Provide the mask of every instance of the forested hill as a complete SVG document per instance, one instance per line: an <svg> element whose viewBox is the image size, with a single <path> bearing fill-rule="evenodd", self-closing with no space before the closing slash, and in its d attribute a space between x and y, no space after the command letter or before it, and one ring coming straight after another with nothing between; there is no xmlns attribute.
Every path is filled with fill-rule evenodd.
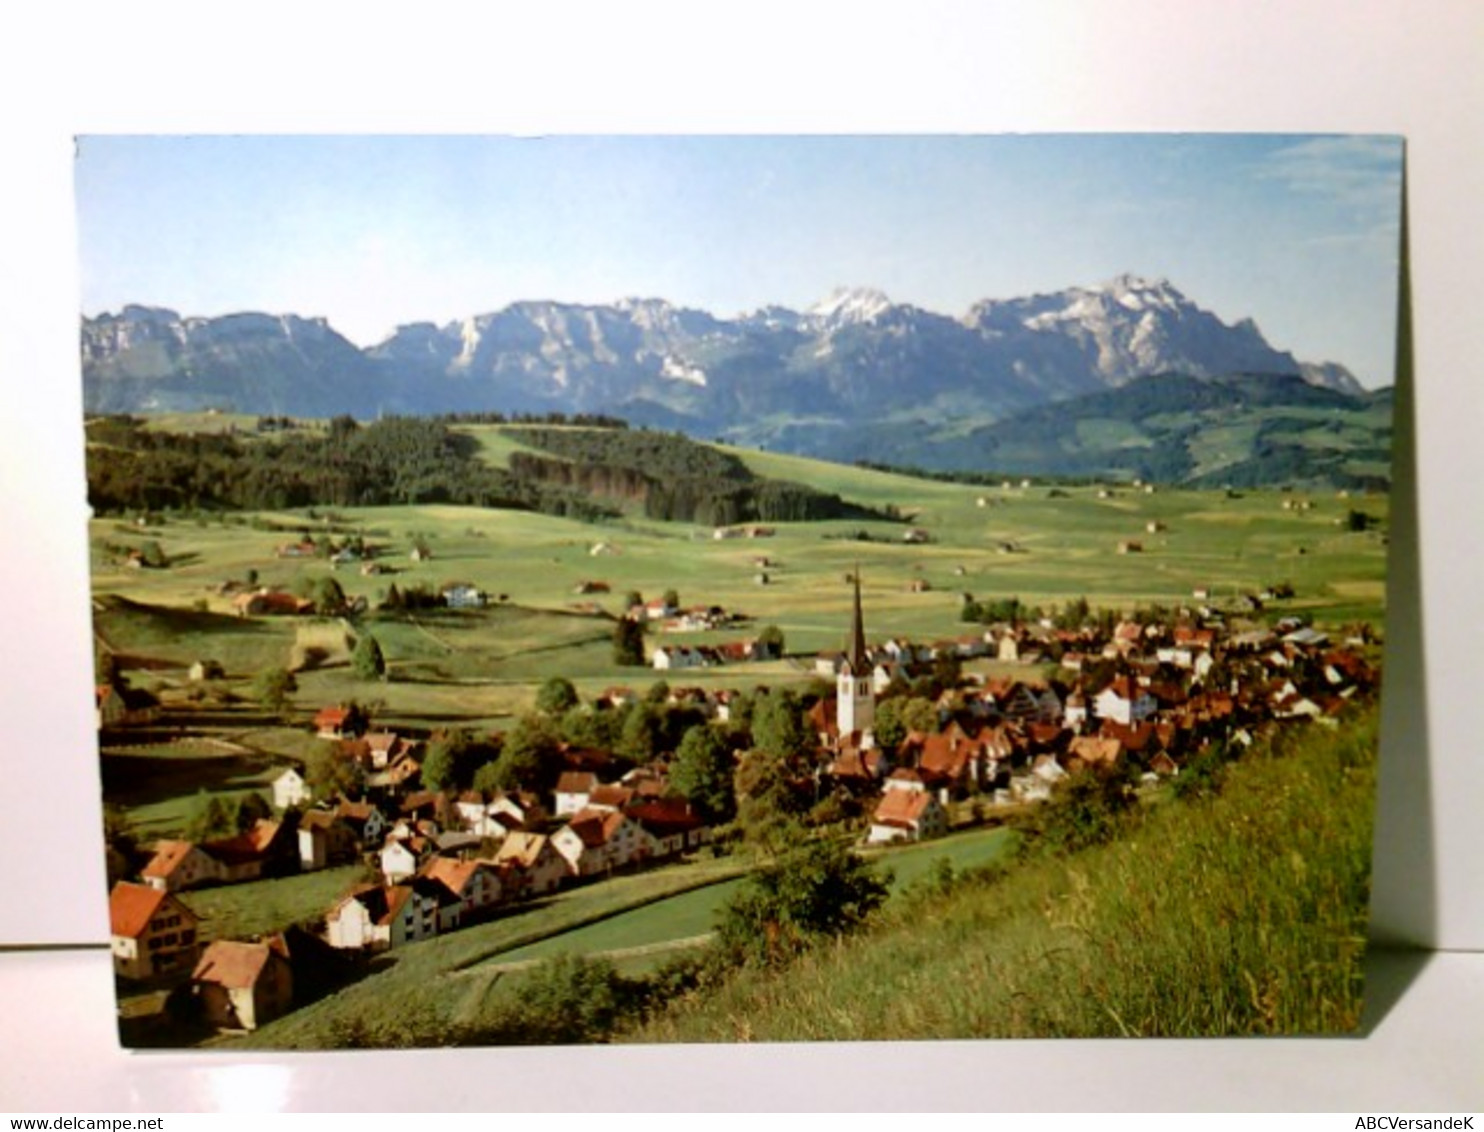
<svg viewBox="0 0 1484 1132"><path fill-rule="evenodd" d="M149 427L138 418L97 417L88 423L87 471L90 503L98 514L175 509L277 510L310 506L363 506L447 503L532 510L589 520L617 515L625 505L638 504L647 517L715 525L738 522L887 517L807 486L760 478L733 456L674 434L628 430L616 421L602 427L564 428L510 427L518 443L553 453L514 452L508 469L493 467L482 460L479 439L442 421L394 417L363 426L348 417L337 417L326 426L303 426L282 418L263 418L254 432L183 432Z"/></svg>
<svg viewBox="0 0 1484 1132"><path fill-rule="evenodd" d="M1138 379L1120 388L1025 411L1004 420L947 436L904 427L880 446L881 464L1014 474L1145 481L1201 487L1249 487L1292 483L1321 487L1383 490L1389 485L1392 432L1391 389L1356 395L1311 385L1295 377L1250 374L1219 378L1160 375Z"/></svg>

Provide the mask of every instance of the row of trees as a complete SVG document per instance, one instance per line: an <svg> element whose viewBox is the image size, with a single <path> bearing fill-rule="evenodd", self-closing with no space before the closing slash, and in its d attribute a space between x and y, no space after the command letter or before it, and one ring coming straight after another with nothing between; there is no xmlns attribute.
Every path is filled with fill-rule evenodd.
<svg viewBox="0 0 1484 1132"><path fill-rule="evenodd" d="M362 427L349 417L338 417L325 432L298 431L246 439L224 434L181 434L150 431L131 418L102 418L88 423L88 500L99 514L177 509L280 510L313 506L362 506L449 503L532 510L584 519L608 517L616 512L582 495L486 465L480 458L478 440L432 420L391 417Z"/></svg>

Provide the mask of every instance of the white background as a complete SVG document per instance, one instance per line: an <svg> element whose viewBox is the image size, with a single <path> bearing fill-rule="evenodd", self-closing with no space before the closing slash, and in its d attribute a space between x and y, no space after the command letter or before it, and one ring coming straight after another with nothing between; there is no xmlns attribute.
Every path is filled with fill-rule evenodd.
<svg viewBox="0 0 1484 1132"><path fill-rule="evenodd" d="M1484 777L1475 704L1481 690L1481 530L1484 249L1484 6L1469 0L1319 0L1281 5L1190 0L852 5L790 3L467 5L290 4L272 0L251 5L51 3L12 17L0 44L0 101L8 118L0 185L0 371L7 399L0 417L0 627L0 861L8 892L0 907L0 943L99 943L107 937L92 716L70 137L91 132L767 132L1218 131L1399 133L1407 137L1416 368L1415 544L1403 461L1391 578L1421 595L1392 601L1374 929L1379 937L1456 950L1484 949L1484 841L1476 830ZM581 1053L582 1076L596 1092L576 1094L571 1053L487 1054L520 1071L524 1087L458 1093L478 1107L612 1106L847 1107L1076 1107L1079 1079L1104 1106L1154 1107L1175 1049L1156 1043L1106 1045L1032 1044L1018 1048L957 1043L946 1078L945 1048L750 1050L733 1062L705 1054L684 1074L665 1053L659 1093L624 1084L638 1054ZM1394 1014L1408 1023L1405 1055L1387 1045L1386 1029L1357 1043L1308 1043L1241 1083L1228 1076L1250 1060L1243 1043L1181 1043L1180 1106L1343 1107L1336 1080L1395 1090L1393 1107L1459 1104L1475 1076L1481 984L1478 955L1434 967ZM0 990L44 996L31 1041L6 1020L29 1100L63 1104L68 1074L48 1036L63 1017L85 1048L108 1051L105 983L80 964L0 955ZM200 1057L154 1060L103 1051L94 1062L97 1108L161 1098L197 1108L222 1062ZM296 1061L286 1102L299 1107L370 1105L354 1087L366 1061ZM441 1108L458 1059L418 1062L417 1084L378 1103ZM1003 1077L1013 1061L1018 1079L1068 1087L1026 1093ZM714 1077L726 1065L746 1066L749 1087ZM882 1094L884 1063L902 1091Z"/></svg>

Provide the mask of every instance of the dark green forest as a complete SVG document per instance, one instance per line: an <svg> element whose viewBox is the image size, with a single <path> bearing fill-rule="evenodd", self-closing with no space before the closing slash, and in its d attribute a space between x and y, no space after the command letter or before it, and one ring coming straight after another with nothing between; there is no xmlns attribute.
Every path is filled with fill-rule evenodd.
<svg viewBox="0 0 1484 1132"><path fill-rule="evenodd" d="M252 435L174 433L149 429L138 417L108 416L88 421L88 499L97 514L207 510L281 510L315 506L371 506L445 503L527 510L590 521L618 516L620 503L639 502L648 518L715 524L888 517L801 485L760 479L735 457L674 434L608 427L584 429L521 427L520 440L553 454L514 453L507 471L482 462L478 440L437 420L392 417L362 426L349 417L336 417L326 430L300 429L274 418Z"/></svg>

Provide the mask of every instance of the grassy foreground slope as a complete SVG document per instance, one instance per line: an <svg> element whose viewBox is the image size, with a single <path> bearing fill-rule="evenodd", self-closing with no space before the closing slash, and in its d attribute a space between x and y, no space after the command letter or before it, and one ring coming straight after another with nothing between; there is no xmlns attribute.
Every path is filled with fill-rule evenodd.
<svg viewBox="0 0 1484 1132"><path fill-rule="evenodd" d="M1373 711L1332 734L1311 728L1285 733L1273 748L1228 766L1223 792L1206 800L1171 800L1155 807L1121 840L1064 858L1028 861L998 879L962 878L947 896L924 897L865 934L816 950L779 973L741 969L720 989L682 999L624 1039L644 1042L957 1039L1066 1036L1282 1034L1346 1031L1358 1025L1370 867L1375 735Z"/></svg>

